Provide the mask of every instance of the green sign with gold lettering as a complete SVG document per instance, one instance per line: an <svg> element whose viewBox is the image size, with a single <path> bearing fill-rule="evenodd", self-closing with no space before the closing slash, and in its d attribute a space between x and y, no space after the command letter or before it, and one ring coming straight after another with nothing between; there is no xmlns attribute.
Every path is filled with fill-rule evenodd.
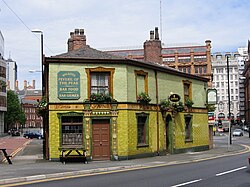
<svg viewBox="0 0 250 187"><path fill-rule="evenodd" d="M62 100L75 100L80 98L80 73L77 71L60 71L57 76L58 88L58 98Z"/></svg>

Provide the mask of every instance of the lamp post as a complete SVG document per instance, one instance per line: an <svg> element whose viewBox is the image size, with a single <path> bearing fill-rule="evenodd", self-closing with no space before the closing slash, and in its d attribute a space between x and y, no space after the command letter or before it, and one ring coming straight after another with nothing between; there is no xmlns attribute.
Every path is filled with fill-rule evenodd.
<svg viewBox="0 0 250 187"><path fill-rule="evenodd" d="M33 33L37 33L41 35L41 65L42 79L42 95L44 98L45 94L44 79L44 72L43 57L43 31L38 29L36 29L32 30ZM31 73L31 70L30 71Z"/></svg>
<svg viewBox="0 0 250 187"><path fill-rule="evenodd" d="M42 81L42 98L46 97L45 96L45 84L44 71L43 54L43 31L38 29L31 30L33 31L31 32L36 33L41 35L41 61L41 65ZM46 141L47 137L46 133L47 135L45 124L46 124L45 121L47 117L45 116L44 115L43 122L43 133L44 137L43 142L43 155L45 159L46 157ZM28 71L31 72L37 72L39 71L33 70Z"/></svg>
<svg viewBox="0 0 250 187"><path fill-rule="evenodd" d="M228 103L229 119L229 129L228 144L228 150L229 148L229 147L232 143L231 128L231 118L230 103L230 88L229 73L229 57L227 54L227 70L228 86Z"/></svg>

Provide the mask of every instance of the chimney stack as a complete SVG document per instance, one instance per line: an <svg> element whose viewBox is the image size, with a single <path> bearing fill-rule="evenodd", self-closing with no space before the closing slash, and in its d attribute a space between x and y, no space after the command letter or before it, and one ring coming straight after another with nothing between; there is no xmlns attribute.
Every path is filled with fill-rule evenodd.
<svg viewBox="0 0 250 187"><path fill-rule="evenodd" d="M27 82L28 81L24 80L24 90L27 90Z"/></svg>
<svg viewBox="0 0 250 187"><path fill-rule="evenodd" d="M162 50L161 41L159 40L159 36L158 29L156 26L155 31L150 31L150 40L145 41L144 44L144 60L148 62L153 62L161 64L163 63L162 60Z"/></svg>
<svg viewBox="0 0 250 187"><path fill-rule="evenodd" d="M75 31L74 32L70 32L70 38L68 40L68 52L82 48L84 48L86 45L86 36L84 34L84 29L75 29Z"/></svg>

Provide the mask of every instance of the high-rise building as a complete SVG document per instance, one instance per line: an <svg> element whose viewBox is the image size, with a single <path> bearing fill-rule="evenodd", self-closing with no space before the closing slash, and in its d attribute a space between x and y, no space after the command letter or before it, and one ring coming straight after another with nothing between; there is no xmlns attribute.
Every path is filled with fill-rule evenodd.
<svg viewBox="0 0 250 187"><path fill-rule="evenodd" d="M17 90L16 84L17 80L17 65L15 61L13 61L10 57L7 61L6 59L7 70L6 74L7 84L7 89L9 89L15 91Z"/></svg>
<svg viewBox="0 0 250 187"><path fill-rule="evenodd" d="M218 53L220 52L216 53L211 56L212 66L213 78L212 87L216 89L217 91L217 106L215 112L215 116L216 120L228 120L229 118L229 106L228 83L227 62L227 55L229 58L229 81L230 107L231 119L235 120L235 121L240 119L239 108L239 70L238 63L240 55L238 52L234 53Z"/></svg>

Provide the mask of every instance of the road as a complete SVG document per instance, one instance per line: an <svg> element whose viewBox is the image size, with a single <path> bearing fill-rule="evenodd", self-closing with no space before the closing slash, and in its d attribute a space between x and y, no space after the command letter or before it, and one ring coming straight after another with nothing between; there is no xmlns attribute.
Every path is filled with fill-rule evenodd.
<svg viewBox="0 0 250 187"><path fill-rule="evenodd" d="M78 186L97 187L99 186L104 187L108 186L111 187L115 186L124 187L178 187L182 186L201 187L240 187L250 187L250 169L247 162L248 153L228 157L224 157L215 159L192 163L158 167L154 168L148 168L133 170L132 169L120 171L104 172L100 174L86 174L81 176L67 177L50 180L41 180L37 183L32 184L22 183L22 186L34 186L39 187L46 186L55 187L62 186L67 187ZM233 137L233 143L238 142L243 144L250 145L250 139L245 136L243 137ZM216 137L216 141L226 142L228 138L226 134L225 136Z"/></svg>

